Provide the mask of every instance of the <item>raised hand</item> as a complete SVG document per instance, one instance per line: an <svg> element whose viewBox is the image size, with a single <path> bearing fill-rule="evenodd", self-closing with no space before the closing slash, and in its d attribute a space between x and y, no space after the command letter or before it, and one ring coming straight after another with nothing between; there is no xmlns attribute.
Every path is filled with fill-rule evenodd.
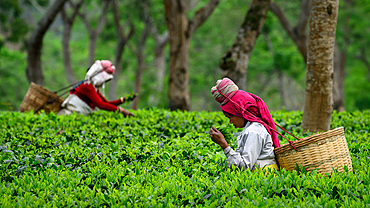
<svg viewBox="0 0 370 208"><path fill-rule="evenodd" d="M212 140L212 141L221 146L222 149L224 149L229 146L226 140L225 139L223 134L213 126L211 127L213 128L211 128L209 133Z"/></svg>

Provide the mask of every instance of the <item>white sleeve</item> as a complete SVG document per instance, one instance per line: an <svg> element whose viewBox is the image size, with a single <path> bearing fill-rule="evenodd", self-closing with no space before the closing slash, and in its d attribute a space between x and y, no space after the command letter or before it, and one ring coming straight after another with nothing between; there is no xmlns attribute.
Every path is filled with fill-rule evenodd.
<svg viewBox="0 0 370 208"><path fill-rule="evenodd" d="M224 149L224 152L227 158L229 163L228 166L230 169L233 166L237 167L245 171L248 167L250 170L254 170L255 167L254 167L261 152L263 145L263 141L257 133L253 131L251 131L246 134L240 135L242 140L239 147L238 147L237 151L234 151L230 146Z"/></svg>

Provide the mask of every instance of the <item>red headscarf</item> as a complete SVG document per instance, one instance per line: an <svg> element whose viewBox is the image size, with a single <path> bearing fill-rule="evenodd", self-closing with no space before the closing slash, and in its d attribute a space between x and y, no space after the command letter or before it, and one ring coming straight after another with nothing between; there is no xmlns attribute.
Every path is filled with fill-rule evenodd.
<svg viewBox="0 0 370 208"><path fill-rule="evenodd" d="M221 82L217 82L217 85L211 89L211 92L217 101L221 103L221 109L226 112L236 116L242 117L250 122L259 122L264 126L271 136L274 144L275 148L280 147L280 143L276 133L276 128L274 120L272 118L267 106L263 100L259 97L251 93L241 90L237 90L237 86L228 78L224 78ZM231 102L224 102L226 101L218 98L221 93L231 100ZM233 84L236 86L233 89L226 91L222 89L227 89L222 86L229 86Z"/></svg>

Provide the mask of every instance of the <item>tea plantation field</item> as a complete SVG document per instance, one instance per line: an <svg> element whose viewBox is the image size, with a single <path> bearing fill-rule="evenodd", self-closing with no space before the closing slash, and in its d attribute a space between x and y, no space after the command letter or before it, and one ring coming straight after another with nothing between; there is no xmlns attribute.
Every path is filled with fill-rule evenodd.
<svg viewBox="0 0 370 208"><path fill-rule="evenodd" d="M136 118L125 118L119 114L102 111L89 116L74 115L68 116L12 112L0 112L0 207L241 207L370 207L370 111L334 113L331 128L343 126L350 151L353 165L353 172L335 172L330 175L323 176L314 172L297 171L289 172L284 170L273 173L243 171L235 171L228 169L226 159L221 148L211 141L208 132L212 125L226 127L230 132L237 131L220 112L174 112L158 109L135 110ZM302 112L280 112L271 112L275 120L285 128L301 138L308 135L302 135L301 128Z"/></svg>

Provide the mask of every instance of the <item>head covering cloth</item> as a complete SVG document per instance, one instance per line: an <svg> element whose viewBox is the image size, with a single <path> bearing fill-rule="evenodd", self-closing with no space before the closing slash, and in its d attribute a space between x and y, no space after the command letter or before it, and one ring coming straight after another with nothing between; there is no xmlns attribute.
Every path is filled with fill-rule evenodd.
<svg viewBox="0 0 370 208"><path fill-rule="evenodd" d="M259 97L251 93L240 90L234 82L228 78L224 78L216 82L216 86L211 88L211 92L216 101L218 101L221 105L221 109L226 112L233 115L241 117L245 119L250 122L257 122L262 124L266 129L271 136L275 148L280 147L280 143L277 136L275 123L271 116L267 106L263 100Z"/></svg>
<svg viewBox="0 0 370 208"><path fill-rule="evenodd" d="M113 75L115 71L115 66L108 60L96 60L94 63L88 70L85 77L84 82L93 84L95 88L101 87L103 90L105 87L105 83L113 79Z"/></svg>

